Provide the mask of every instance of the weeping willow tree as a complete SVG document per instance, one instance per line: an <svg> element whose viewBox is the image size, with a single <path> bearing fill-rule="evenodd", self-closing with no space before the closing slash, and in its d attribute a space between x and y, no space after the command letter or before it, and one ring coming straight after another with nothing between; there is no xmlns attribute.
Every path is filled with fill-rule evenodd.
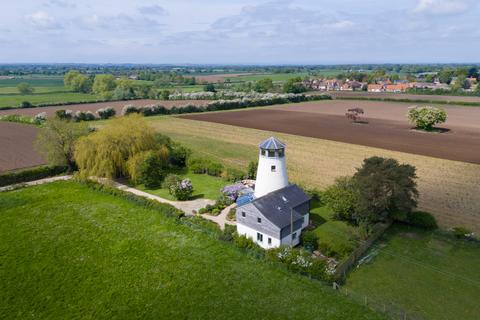
<svg viewBox="0 0 480 320"><path fill-rule="evenodd" d="M93 176L110 178L128 175L127 162L130 157L148 150L154 150L157 145L155 137L155 132L150 128L145 120L140 115L131 115L114 119L98 131L85 137L80 138L75 146L75 157L79 170L80 176L84 177Z"/></svg>

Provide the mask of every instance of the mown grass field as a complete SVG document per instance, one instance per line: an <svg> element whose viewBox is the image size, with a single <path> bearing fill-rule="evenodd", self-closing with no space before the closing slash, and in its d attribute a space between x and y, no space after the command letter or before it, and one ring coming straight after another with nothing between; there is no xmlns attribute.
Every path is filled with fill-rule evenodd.
<svg viewBox="0 0 480 320"><path fill-rule="evenodd" d="M98 96L93 94L88 94L72 92L54 92L52 93L24 95L14 94L10 94L0 95L0 109L6 107L15 107L19 106L22 102L27 101L34 105L39 104L51 104L71 102L77 102L94 101L102 99Z"/></svg>
<svg viewBox="0 0 480 320"><path fill-rule="evenodd" d="M196 199L203 198L208 199L215 200L221 196L221 190L225 186L232 183L221 178L217 177L210 176L206 174L196 174L189 172L177 172L178 176L182 179L190 179L194 188L194 191L191 198ZM164 188L148 189L144 185L140 185L136 187L147 192L169 200L177 200L172 196L170 195L169 190Z"/></svg>
<svg viewBox="0 0 480 320"><path fill-rule="evenodd" d="M346 282L346 288L362 302L364 295L379 302L393 303L411 314L415 314L425 319L439 320L444 319L456 319L471 320L478 319L480 312L480 305L478 301L480 294L480 245L461 241L434 233L407 226L394 225L371 250L379 253L368 263L362 265L351 273Z"/></svg>
<svg viewBox="0 0 480 320"><path fill-rule="evenodd" d="M57 182L51 184L27 188L0 194L0 313L3 319L256 319L380 319L384 318L335 293L329 288L305 277L293 274L281 267L251 258L231 245L177 223L154 210L146 209L126 200L92 190L74 182Z"/></svg>
<svg viewBox="0 0 480 320"><path fill-rule="evenodd" d="M192 149L195 154L222 162L227 165L245 169L249 161L258 159L257 144L273 134L287 143L287 162L290 181L322 189L332 184L336 178L353 174L365 158L376 155L395 158L401 162L417 166L418 188L421 194L419 205L424 211L433 212L442 226L465 226L480 233L480 165L440 159L344 143L232 126L170 117L153 117L148 119L158 131L168 135Z"/></svg>

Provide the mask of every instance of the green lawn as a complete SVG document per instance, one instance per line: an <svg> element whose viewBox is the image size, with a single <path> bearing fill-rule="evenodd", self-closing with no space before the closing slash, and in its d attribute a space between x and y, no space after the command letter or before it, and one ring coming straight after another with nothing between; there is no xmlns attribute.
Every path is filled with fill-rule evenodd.
<svg viewBox="0 0 480 320"><path fill-rule="evenodd" d="M95 191L74 182L57 182L51 184L27 188L0 194L0 313L3 319L256 319L381 319L382 317L333 292L330 288L279 267L250 257L231 245L177 223L154 210L141 207L127 200Z"/></svg>
<svg viewBox="0 0 480 320"><path fill-rule="evenodd" d="M358 295L366 295L378 301L395 304L411 313L419 315L425 319L478 319L480 314L480 245L461 241L431 232L411 227L399 225L394 225L384 236L382 240L372 249L380 252L370 263L362 265L348 276L346 287Z"/></svg>
<svg viewBox="0 0 480 320"><path fill-rule="evenodd" d="M313 200L310 218L317 226L313 231L318 237L319 246L321 247L322 243L326 244L332 250L338 253L334 256L338 259L345 258L356 246L356 242L353 238L357 228L348 224L343 221L335 220L332 218L333 212L327 206L322 206Z"/></svg>
<svg viewBox="0 0 480 320"><path fill-rule="evenodd" d="M186 173L180 173L178 174L181 179L189 178L192 182L194 189L192 197L194 199L202 198L216 200L221 194L220 190L225 186L231 183L221 178L217 177L210 176L206 174L196 174L190 172ZM168 190L163 188L153 189L147 189L142 185L136 187L147 192L161 197L170 200L177 200L170 195Z"/></svg>

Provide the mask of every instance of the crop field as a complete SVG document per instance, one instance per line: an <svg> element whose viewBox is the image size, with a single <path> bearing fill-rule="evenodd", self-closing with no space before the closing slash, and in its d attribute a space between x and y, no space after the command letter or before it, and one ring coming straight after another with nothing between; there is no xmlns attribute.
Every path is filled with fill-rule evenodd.
<svg viewBox="0 0 480 320"><path fill-rule="evenodd" d="M189 120L175 117L153 117L148 119L158 131L168 135L192 149L196 155L213 159L235 167L245 169L249 161L258 159L258 143L273 134L287 143L287 161L290 179L293 182L323 189L332 184L336 178L353 174L365 158L372 156L392 157L403 163L414 165L417 169L418 187L420 193L419 206L424 210L433 213L442 226L466 226L480 233L480 165L456 161L447 160L333 141L241 127L209 122Z"/></svg>
<svg viewBox="0 0 480 320"><path fill-rule="evenodd" d="M74 111L90 111L95 113L99 108L111 107L116 110L117 115L120 115L123 107L127 105L133 105L137 107L141 107L154 104L157 105L161 105L167 108L171 108L175 106L180 107L188 104L205 105L209 103L209 100L173 100L169 101L146 99L139 100L115 101L94 103L76 104L59 106L28 108L23 108L0 110L0 116L3 115L16 114L30 116L34 116L42 112L47 112L48 117L54 115L56 110L67 109Z"/></svg>
<svg viewBox="0 0 480 320"><path fill-rule="evenodd" d="M461 102L476 102L480 103L480 97L470 96L459 96L437 95L418 94L400 93L384 93L366 92L358 91L354 92L342 91L333 91L327 93L334 97L343 98L341 97L353 98L358 97L362 98L389 99L400 99L419 100L438 101Z"/></svg>
<svg viewBox="0 0 480 320"><path fill-rule="evenodd" d="M291 319L380 319L384 318L338 294L323 284L292 273L284 268L253 258L231 245L178 223L173 219L166 218L156 210L148 209L128 200L92 190L74 182L57 182L51 184L21 189L0 194L0 313L3 319L23 319L27 318L50 319L133 319L243 319L248 318L277 319L287 317Z"/></svg>
<svg viewBox="0 0 480 320"><path fill-rule="evenodd" d="M439 127L449 129L449 132L439 133L428 133L412 130L405 116L408 110L409 104L360 102L356 101L352 103L355 107L362 107L366 112L365 119L369 123L353 123L343 115L347 109L352 107L349 102L337 100L254 109L231 112L222 112L187 115L183 117L194 120L207 121L264 130L275 131L298 135L325 139L429 156L480 164L480 148L476 148L480 143L480 112L480 108L462 108L450 107L447 111L451 118L449 122Z"/></svg>
<svg viewBox="0 0 480 320"><path fill-rule="evenodd" d="M304 77L308 75L308 73L304 72L306 73L281 73L263 74L259 74L242 76L238 76L229 80L231 80L231 82L252 81L257 81L265 78L269 78L273 80L274 81L286 81L291 78L300 77Z"/></svg>
<svg viewBox="0 0 480 320"><path fill-rule="evenodd" d="M386 233L372 248L368 255L372 257L370 261L357 267L348 277L345 285L350 296L356 294L358 300L363 301L365 295L379 303L393 304L426 320L451 319L477 319L480 312L480 305L477 300L480 295L480 273L478 269L480 262L480 244L466 242L432 232L401 225L394 225Z"/></svg>
<svg viewBox="0 0 480 320"><path fill-rule="evenodd" d="M34 148L34 142L38 133L39 129L36 127L29 125L0 121L0 172L25 168L37 166L45 163L45 159L36 152Z"/></svg>

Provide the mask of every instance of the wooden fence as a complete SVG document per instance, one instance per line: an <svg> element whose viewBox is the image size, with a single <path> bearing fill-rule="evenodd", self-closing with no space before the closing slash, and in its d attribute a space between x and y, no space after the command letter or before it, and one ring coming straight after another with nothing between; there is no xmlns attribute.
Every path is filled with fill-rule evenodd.
<svg viewBox="0 0 480 320"><path fill-rule="evenodd" d="M391 226L392 222L391 221L384 223L378 223L374 226L374 230L371 236L366 240L361 242L359 246L351 253L347 259L342 262L337 266L334 278L336 282L343 282L347 274L351 269L357 262L365 253L377 239L381 237L387 229Z"/></svg>

